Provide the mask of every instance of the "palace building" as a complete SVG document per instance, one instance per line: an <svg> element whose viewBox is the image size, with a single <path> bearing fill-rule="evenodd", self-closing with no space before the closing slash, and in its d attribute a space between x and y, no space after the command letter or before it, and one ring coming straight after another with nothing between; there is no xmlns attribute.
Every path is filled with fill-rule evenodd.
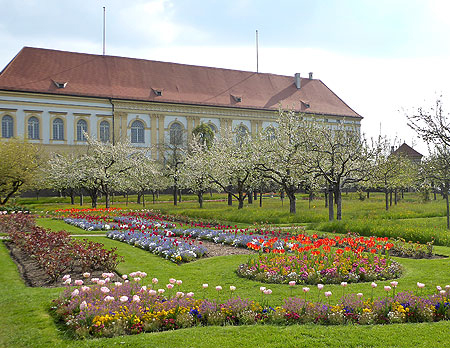
<svg viewBox="0 0 450 348"><path fill-rule="evenodd" d="M275 126L279 107L292 108L306 116L330 124L350 124L359 129L362 117L352 109L326 86L321 80L314 79L311 72L306 79L298 74L288 76L172 63L112 56L87 54L28 47L24 47L0 73L0 104L1 140L17 137L41 144L48 150L68 152L83 148L85 141L84 132L104 142L115 142L127 138L136 147L152 147L152 157L159 158L158 146L169 144L183 146L189 139L194 128L201 123L208 124L217 136L227 132L254 134L267 127Z"/></svg>

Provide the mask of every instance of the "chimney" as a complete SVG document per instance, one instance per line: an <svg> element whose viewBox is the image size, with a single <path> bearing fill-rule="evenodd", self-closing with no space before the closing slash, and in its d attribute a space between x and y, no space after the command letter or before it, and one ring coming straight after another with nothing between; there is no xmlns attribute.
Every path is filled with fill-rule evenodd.
<svg viewBox="0 0 450 348"><path fill-rule="evenodd" d="M309 79L312 80L313 78L313 72L309 72Z"/></svg>
<svg viewBox="0 0 450 348"><path fill-rule="evenodd" d="M295 73L295 84L297 89L300 89L301 88L301 84L300 73Z"/></svg>

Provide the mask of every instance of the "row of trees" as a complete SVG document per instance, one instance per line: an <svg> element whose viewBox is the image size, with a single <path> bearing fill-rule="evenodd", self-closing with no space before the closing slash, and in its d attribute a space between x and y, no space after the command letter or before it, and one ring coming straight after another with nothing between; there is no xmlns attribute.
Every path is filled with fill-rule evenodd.
<svg viewBox="0 0 450 348"><path fill-rule="evenodd" d="M11 166L4 161L0 167L5 173L1 177L9 183L0 182L0 193L3 205L26 182L34 181L34 187L49 187L58 191L66 191L74 199L75 195L85 192L90 195L93 207L97 206L97 198L101 193L106 199L106 206L109 207L111 194L115 192L127 193L134 192L142 196L146 191L155 195L157 191L172 187L175 205L180 189L188 189L196 194L201 208L204 193L212 189L228 193L230 205L233 197L238 201L238 208L242 208L247 197L252 198L254 192L269 188L283 191L289 199L291 213L296 213L296 195L300 190L311 193L320 191L325 193L330 220L342 218L342 191L347 187L384 190L386 199L386 209L389 209L389 196L415 184L430 185L439 188L444 196L448 193L450 166L445 167L450 141L450 134L442 140L421 168L402 156L391 155L391 141L381 137L375 141L367 141L352 124L344 122L331 127L319 122L310 120L292 111L280 110L276 127L270 127L253 137L243 134L235 135L230 131L218 139L214 139L214 134L208 126L203 124L193 130L193 139L187 148L175 145L166 148L160 161L152 160L149 150L134 148L128 143L106 144L87 137L87 152L80 155L71 154L65 155L55 154L38 169L37 152L29 152L16 158L23 167L14 169L18 172L24 172L22 183L8 179L7 170ZM19 145L20 142L1 143L0 151L6 151L2 158L7 158L7 153L20 153L19 149L6 150L7 146ZM433 136L426 132L426 139L441 139L442 135ZM418 130L418 124L423 118L412 118ZM419 129L425 132L425 126Z"/></svg>

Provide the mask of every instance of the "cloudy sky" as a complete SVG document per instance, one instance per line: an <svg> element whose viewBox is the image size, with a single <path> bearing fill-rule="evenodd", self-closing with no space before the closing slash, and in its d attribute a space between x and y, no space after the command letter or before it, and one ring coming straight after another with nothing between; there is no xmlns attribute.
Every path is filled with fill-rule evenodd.
<svg viewBox="0 0 450 348"><path fill-rule="evenodd" d="M311 71L357 112L363 116L363 131L369 137L376 137L380 132L414 145L422 152L426 152L426 148L407 127L405 113L413 113L415 108L422 106L428 107L442 94L448 111L450 96L450 22L448 18L450 3L444 0L293 0L289 1L243 0L65 0L0 0L1 15L0 30L0 69L4 67L23 46L30 46L102 54L103 6L106 6L106 54L199 65L256 71L255 29L259 31L259 71L292 76L298 71L305 77Z"/></svg>

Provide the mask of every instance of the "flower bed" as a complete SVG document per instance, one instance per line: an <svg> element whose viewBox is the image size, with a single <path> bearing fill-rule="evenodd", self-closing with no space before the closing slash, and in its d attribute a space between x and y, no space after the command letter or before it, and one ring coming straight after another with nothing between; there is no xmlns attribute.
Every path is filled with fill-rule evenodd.
<svg viewBox="0 0 450 348"><path fill-rule="evenodd" d="M0 230L6 230L11 241L19 249L36 260L41 268L54 280L66 272L74 271L75 267L80 267L83 272L98 270L114 270L123 259L122 257L116 254L116 248L109 250L103 248L103 244L93 242L86 240L81 241L72 239L69 233L65 231L55 232L36 226L33 217L29 215L17 214L5 216L0 220Z"/></svg>
<svg viewBox="0 0 450 348"><path fill-rule="evenodd" d="M333 252L313 254L306 252L287 255L273 254L261 255L256 259L252 258L245 264L241 264L236 271L239 276L264 282L271 283L288 283L292 281L305 284L315 284L322 283L329 284L345 282L364 282L382 279L391 279L398 278L402 273L402 268L400 264L390 259L380 255L356 254L350 252L340 253Z"/></svg>
<svg viewBox="0 0 450 348"><path fill-rule="evenodd" d="M259 303L255 301L234 296L221 300L199 298L192 292L182 293L182 280L170 279L167 285L157 289L158 280L153 277L151 285L141 286L142 278L147 275L142 272L135 272L128 277L131 281L114 279L112 274L105 274L103 279L91 279L98 284L91 287L83 286L81 279L73 281L79 286L68 287L53 304L52 311L70 332L77 337L109 337L119 335L168 330L203 325L240 325L262 323L267 323L284 325L310 323L329 325L352 323L361 324L382 324L412 322L429 322L450 319L450 285L433 295L423 296L409 292L395 293L396 282L392 282L390 286L385 286L386 296L375 300L371 297L365 297L362 293L345 295L335 303L331 303L332 295L331 291L326 291L315 302L307 299L308 288L303 288L304 296L287 298L278 306L270 306L269 301L272 290L264 288L260 289L263 300ZM230 286L230 295L236 290L235 286ZM66 276L66 284L72 283L69 276ZM222 287L217 285L216 290L220 293ZM419 289L424 284L418 283Z"/></svg>
<svg viewBox="0 0 450 348"><path fill-rule="evenodd" d="M172 232L164 230L157 230L149 232L137 230L126 230L124 231L113 231L107 232L107 237L116 240L127 243L131 245L139 247L176 263L188 262L206 255L207 250L202 244L196 245L194 241L188 238L173 238L174 234Z"/></svg>

